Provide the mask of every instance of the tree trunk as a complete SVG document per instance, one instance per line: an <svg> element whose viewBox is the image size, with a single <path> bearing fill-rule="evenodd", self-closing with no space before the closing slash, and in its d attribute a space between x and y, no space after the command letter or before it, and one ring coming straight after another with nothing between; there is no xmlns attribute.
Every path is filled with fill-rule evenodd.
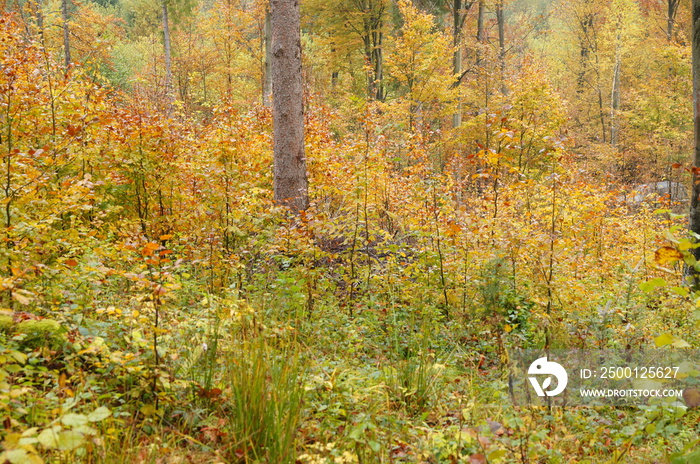
<svg viewBox="0 0 700 464"><path fill-rule="evenodd" d="M383 78L383 18L385 10L384 4L382 0L369 0L371 1L358 3L358 10L362 15L362 26L360 34L364 47L365 60L369 68L367 75L368 94L368 98L379 101L383 101L385 97Z"/></svg>
<svg viewBox="0 0 700 464"><path fill-rule="evenodd" d="M667 22L667 37L670 43L673 39L673 32L675 24L675 19L680 0L667 0L668 9Z"/></svg>
<svg viewBox="0 0 700 464"><path fill-rule="evenodd" d="M579 25L581 29L580 46L580 61L581 69L580 69L577 81L577 93L581 95L584 91L584 87L586 82L586 75L588 68L591 43L588 38L593 28L593 16L589 13L585 13L583 17L579 21Z"/></svg>
<svg viewBox="0 0 700 464"><path fill-rule="evenodd" d="M70 33L68 21L69 19L68 4L68 0L62 0L61 9L62 9L63 29L63 34L65 66L66 70L68 70L70 66L71 62L70 47L70 42L69 35Z"/></svg>
<svg viewBox="0 0 700 464"><path fill-rule="evenodd" d="M334 90L338 84L339 72L336 68L331 74L331 85ZM331 56L335 56L337 50L332 46L331 49ZM332 65L335 66L335 64Z"/></svg>
<svg viewBox="0 0 700 464"><path fill-rule="evenodd" d="M372 53L374 66L374 74L375 78L374 89L374 98L378 101L383 101L385 97L384 93L383 76L383 33L380 29L382 26L382 20L379 18L378 25L378 29L372 32L373 49Z"/></svg>
<svg viewBox="0 0 700 464"><path fill-rule="evenodd" d="M271 64L272 60L272 48L271 44L272 38L272 29L269 9L265 16L265 61L263 91L263 104L268 107L271 106L272 82Z"/></svg>
<svg viewBox="0 0 700 464"><path fill-rule="evenodd" d="M611 107L610 130L611 135L610 138L610 142L613 146L617 146L618 140L618 127L617 116L620 106L620 82L621 64L619 51L616 50L614 67L613 72L613 77L611 97Z"/></svg>
<svg viewBox="0 0 700 464"><path fill-rule="evenodd" d="M692 0L692 61L693 83L694 121L694 155L692 173L693 180L689 220L689 229L696 234L700 234L700 0ZM693 268L689 266L689 272L692 277L691 283L696 292L700 286L698 280L698 272ZM694 248L693 251L695 258L700 260L700 248Z"/></svg>
<svg viewBox="0 0 700 464"><path fill-rule="evenodd" d="M162 18L164 38L165 64L166 71L165 82L165 89L166 99L168 103L168 109L170 109L170 105L172 102L172 78L171 55L171 47L169 26L167 5L166 1L163 1L162 6Z"/></svg>
<svg viewBox="0 0 700 464"><path fill-rule="evenodd" d="M473 1L467 5L463 6L462 0L454 0L453 7L453 45L455 49L453 57L453 74L457 77L454 84L455 88L459 83L461 79L462 69L462 49L461 42L463 25L466 12L472 5ZM456 110L452 118L452 127L459 127L462 122L462 103L458 102Z"/></svg>
<svg viewBox="0 0 700 464"><path fill-rule="evenodd" d="M505 56L506 52L505 45L505 23L504 6L502 1L499 1L496 7L496 13L499 38L499 61L500 69L501 89L501 93L507 96L508 92L505 82Z"/></svg>
<svg viewBox="0 0 700 464"><path fill-rule="evenodd" d="M304 130L303 97L299 0L271 0L272 54L273 124L274 166L274 199L277 204L287 206L297 213L308 208L308 185L304 147Z"/></svg>
<svg viewBox="0 0 700 464"><path fill-rule="evenodd" d="M477 43L476 65L479 66L482 64L483 57L482 56L482 50L481 48L486 41L485 32L485 0L479 0L478 14L477 25Z"/></svg>

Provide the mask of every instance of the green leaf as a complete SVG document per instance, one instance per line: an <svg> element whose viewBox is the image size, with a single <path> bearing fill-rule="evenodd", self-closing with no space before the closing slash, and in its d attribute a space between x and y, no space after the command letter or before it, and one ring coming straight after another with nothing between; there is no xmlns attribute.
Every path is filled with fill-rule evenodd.
<svg viewBox="0 0 700 464"><path fill-rule="evenodd" d="M38 437L38 441L45 447L49 449L58 448L58 433L61 429L61 427L55 427L46 429L41 432Z"/></svg>
<svg viewBox="0 0 700 464"><path fill-rule="evenodd" d="M85 441L85 437L80 432L72 431L64 431L59 434L58 439L58 447L59 449L68 451L77 448L82 445Z"/></svg>
<svg viewBox="0 0 700 464"><path fill-rule="evenodd" d="M15 449L0 453L0 462L4 462L8 461L12 464L43 464L43 460L37 455L28 453L25 449Z"/></svg>
<svg viewBox="0 0 700 464"><path fill-rule="evenodd" d="M671 344L673 347L678 348L690 348L691 346L689 343L682 339L676 338L674 338L674 340Z"/></svg>
<svg viewBox="0 0 700 464"><path fill-rule="evenodd" d="M666 333L659 336L655 338L654 342L657 347L660 347L668 345L673 343L675 338L671 335Z"/></svg>
<svg viewBox="0 0 700 464"><path fill-rule="evenodd" d="M684 287L675 286L670 288L671 291L683 297L688 297L689 293L688 289Z"/></svg>
<svg viewBox="0 0 700 464"><path fill-rule="evenodd" d="M73 430L80 433L84 435L90 435L94 436L98 435L98 430L90 426L86 425L81 425L83 426L75 427Z"/></svg>
<svg viewBox="0 0 700 464"><path fill-rule="evenodd" d="M663 287L667 285L666 281L662 278L657 277L648 281L639 283L639 287L642 291L646 293L650 293L656 289L656 288Z"/></svg>
<svg viewBox="0 0 700 464"><path fill-rule="evenodd" d="M18 444L20 447L24 447L34 445L38 443L38 439L35 437L24 437L19 439Z"/></svg>
<svg viewBox="0 0 700 464"><path fill-rule="evenodd" d="M110 410L106 406L101 406L89 414L86 418L91 422L98 422L103 420L110 416L111 414Z"/></svg>
<svg viewBox="0 0 700 464"><path fill-rule="evenodd" d="M16 351L9 351L9 356L13 358L14 360L20 364L24 365L26 363L27 359L27 355L23 353Z"/></svg>
<svg viewBox="0 0 700 464"><path fill-rule="evenodd" d="M645 431L648 434L646 435L650 435L656 432L656 424L652 423L651 423L646 426Z"/></svg>
<svg viewBox="0 0 700 464"><path fill-rule="evenodd" d="M503 449L499 449L489 453L488 458L489 461L493 461L498 460L502 458L507 454L507 450Z"/></svg>
<svg viewBox="0 0 700 464"><path fill-rule="evenodd" d="M376 453L378 453L380 450L380 445L378 442L374 441L369 441L368 444L371 449Z"/></svg>
<svg viewBox="0 0 700 464"><path fill-rule="evenodd" d="M86 424L89 418L82 414L69 413L62 417L61 422L65 425L71 427L77 427Z"/></svg>
<svg viewBox="0 0 700 464"><path fill-rule="evenodd" d="M663 385L663 383L657 380L649 379L643 378L645 379L639 378L641 379L636 379L632 381L632 385L633 385L635 389L646 390L644 389L653 390L660 389Z"/></svg>
<svg viewBox="0 0 700 464"><path fill-rule="evenodd" d="M20 365L16 364L10 364L6 366L5 367L5 371L14 374L19 372L23 369L22 368Z"/></svg>

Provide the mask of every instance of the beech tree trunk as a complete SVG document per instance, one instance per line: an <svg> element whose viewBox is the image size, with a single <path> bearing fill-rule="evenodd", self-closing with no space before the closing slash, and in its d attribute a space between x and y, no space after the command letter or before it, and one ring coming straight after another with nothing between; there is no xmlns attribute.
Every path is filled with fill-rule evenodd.
<svg viewBox="0 0 700 464"><path fill-rule="evenodd" d="M299 0L271 0L272 58L273 123L274 167L274 198L276 203L287 206L295 212L305 210L308 206L308 185L304 147L304 124Z"/></svg>
<svg viewBox="0 0 700 464"><path fill-rule="evenodd" d="M172 94L172 77L171 54L171 47L168 14L167 3L163 0L162 7L162 18L164 38L165 64L166 71L165 82L165 88L166 98L169 104L171 102Z"/></svg>
<svg viewBox="0 0 700 464"><path fill-rule="evenodd" d="M264 40L265 44L265 58L263 82L263 104L268 107L271 106L272 82L271 68L272 54L272 49L271 45L272 37L270 13L268 9L265 15L265 36Z"/></svg>
<svg viewBox="0 0 700 464"><path fill-rule="evenodd" d="M462 33L464 24L466 17L466 12L473 4L474 0L464 4L462 0L453 0L453 45L455 49L453 57L453 73L456 77L456 81L452 84L455 88L460 84L462 77L462 64L463 60L462 53ZM452 117L452 127L459 127L462 122L462 103L458 102L456 110Z"/></svg>
<svg viewBox="0 0 700 464"><path fill-rule="evenodd" d="M501 80L501 93L507 96L508 92L505 81L505 56L506 52L505 43L505 21L504 6L501 0L496 6L496 13L498 29L499 51L500 78Z"/></svg>
<svg viewBox="0 0 700 464"><path fill-rule="evenodd" d="M673 34L675 23L675 19L679 4L680 0L667 0L668 11L667 16L667 36L670 43L673 39Z"/></svg>
<svg viewBox="0 0 700 464"><path fill-rule="evenodd" d="M69 35L70 33L68 21L69 19L68 4L68 0L62 0L61 6L62 11L63 27L63 35L64 49L65 67L67 71L70 66L71 62L70 47L70 40Z"/></svg>
<svg viewBox="0 0 700 464"><path fill-rule="evenodd" d="M484 0L479 0L478 11L477 28L477 32L476 36L478 44L477 46L476 61L476 66L481 66L482 62L482 53L481 46L486 42L485 35L485 4Z"/></svg>
<svg viewBox="0 0 700 464"><path fill-rule="evenodd" d="M617 146L618 142L618 124L617 115L620 109L621 97L620 93L621 73L621 59L619 50L616 50L615 58L615 62L613 70L613 77L611 93L611 105L610 128L610 142L613 146Z"/></svg>
<svg viewBox="0 0 700 464"><path fill-rule="evenodd" d="M693 84L694 120L694 155L692 171L693 182L689 218L689 229L696 234L700 234L700 0L692 0L692 62ZM698 279L698 272L692 267L688 267L691 278L691 284L697 291L700 286ZM696 259L700 259L700 248L694 248L693 253Z"/></svg>

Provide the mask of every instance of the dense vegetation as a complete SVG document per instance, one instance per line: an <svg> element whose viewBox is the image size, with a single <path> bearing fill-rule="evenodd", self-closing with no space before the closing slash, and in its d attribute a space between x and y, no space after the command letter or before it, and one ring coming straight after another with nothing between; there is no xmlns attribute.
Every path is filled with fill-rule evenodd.
<svg viewBox="0 0 700 464"><path fill-rule="evenodd" d="M677 0L467 1L305 0L301 6L309 207L296 215L273 201L271 86L266 66L266 2L254 0L45 0L3 2L0 36L0 461L14 463L401 463L698 463L698 411L675 401L659 401L632 408L538 408L511 404L505 367L512 351L527 348L631 348L699 346L697 293L683 282L683 263L693 267L692 242L685 231L693 133L689 3ZM654 195L659 181L671 187L671 197Z"/></svg>

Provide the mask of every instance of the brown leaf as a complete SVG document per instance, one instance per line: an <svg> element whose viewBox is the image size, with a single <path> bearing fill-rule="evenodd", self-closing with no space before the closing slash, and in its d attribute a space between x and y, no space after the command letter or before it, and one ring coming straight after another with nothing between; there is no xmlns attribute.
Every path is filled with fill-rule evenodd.
<svg viewBox="0 0 700 464"><path fill-rule="evenodd" d="M686 404L689 408L695 408L700 406L700 390L693 388L689 389L685 389L682 394L684 400Z"/></svg>
<svg viewBox="0 0 700 464"><path fill-rule="evenodd" d="M477 453L478 454L474 454L469 457L469 464L486 464L487 462L486 458L483 454Z"/></svg>

